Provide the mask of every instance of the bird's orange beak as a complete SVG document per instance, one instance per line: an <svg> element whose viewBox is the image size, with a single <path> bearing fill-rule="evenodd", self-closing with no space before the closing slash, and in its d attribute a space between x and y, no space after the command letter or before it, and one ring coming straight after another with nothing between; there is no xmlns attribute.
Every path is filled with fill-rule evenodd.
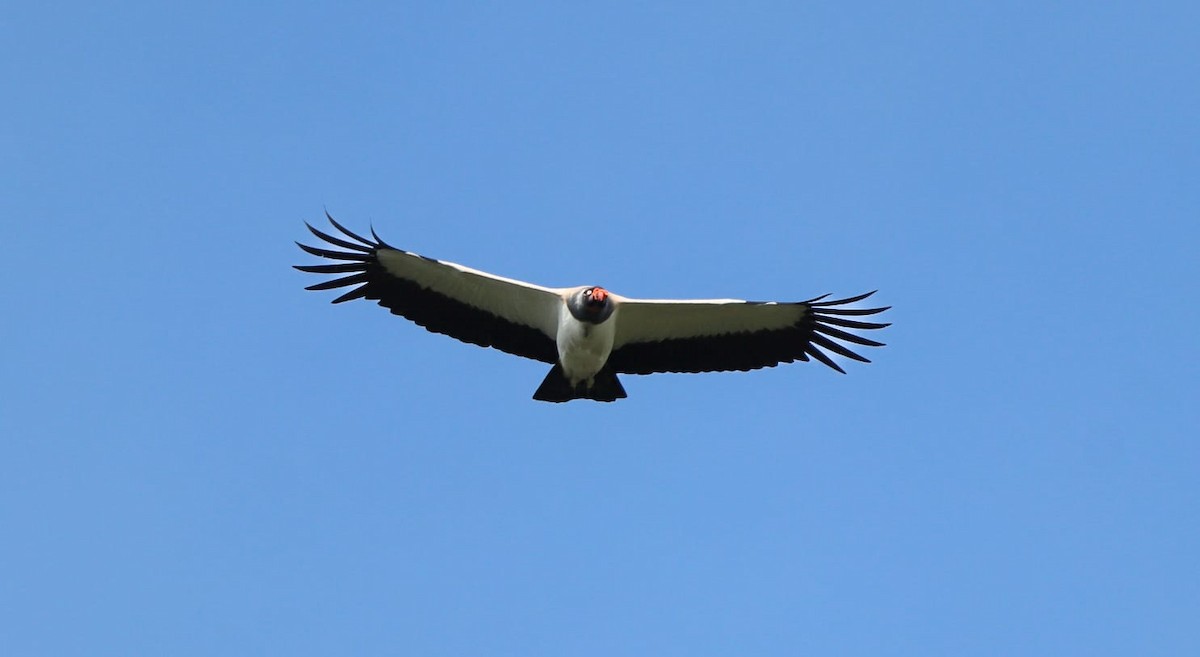
<svg viewBox="0 0 1200 657"><path fill-rule="evenodd" d="M604 302L608 295L608 292L602 288L597 287L593 289L592 294L592 299L597 302Z"/></svg>

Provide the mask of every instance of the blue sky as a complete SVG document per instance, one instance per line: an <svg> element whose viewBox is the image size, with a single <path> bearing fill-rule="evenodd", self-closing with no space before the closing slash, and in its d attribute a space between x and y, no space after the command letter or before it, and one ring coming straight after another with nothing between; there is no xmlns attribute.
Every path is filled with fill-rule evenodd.
<svg viewBox="0 0 1200 657"><path fill-rule="evenodd" d="M1197 360L1200 133L1200 12L1194 3L590 3L139 3L14 5L0 20L5 101L0 141L8 281L0 330L0 651L7 655L273 654L570 655L886 654L1181 655L1200 652L1200 464ZM893 323L871 365L850 364L846 377L805 363L745 374L625 377L629 398L612 405L531 402L546 366L429 334L364 301L332 308L291 265L313 261L292 245L326 209L354 230L374 226L391 244L542 285L600 284L625 296L797 299L877 289Z"/></svg>

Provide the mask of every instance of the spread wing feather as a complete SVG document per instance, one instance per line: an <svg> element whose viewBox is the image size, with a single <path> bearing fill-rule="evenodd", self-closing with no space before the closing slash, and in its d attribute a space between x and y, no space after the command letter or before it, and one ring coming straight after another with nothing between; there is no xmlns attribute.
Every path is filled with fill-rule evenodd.
<svg viewBox="0 0 1200 657"><path fill-rule="evenodd" d="M883 312L888 308L848 308L844 306L867 299L872 293L826 302L827 295L797 303L753 302L726 299L689 301L621 299L615 345L607 364L618 373L645 374L660 372L746 371L787 362L816 360L839 372L845 372L829 355L833 354L861 362L870 362L843 343L873 347L884 344L842 329L871 330L884 328L890 324L844 319L843 316L868 316Z"/></svg>
<svg viewBox="0 0 1200 657"><path fill-rule="evenodd" d="M433 332L444 334L462 341L549 363L557 361L555 341L561 290L538 286L399 250L387 244L371 229L372 239L367 239L345 228L327 214L330 224L345 237L334 236L306 224L311 232L325 243L321 248L297 243L305 252L338 263L294 266L300 271L319 274L349 274L307 286L307 290L323 290L357 286L332 301L338 303L360 298L369 299ZM332 250L325 245L346 250Z"/></svg>

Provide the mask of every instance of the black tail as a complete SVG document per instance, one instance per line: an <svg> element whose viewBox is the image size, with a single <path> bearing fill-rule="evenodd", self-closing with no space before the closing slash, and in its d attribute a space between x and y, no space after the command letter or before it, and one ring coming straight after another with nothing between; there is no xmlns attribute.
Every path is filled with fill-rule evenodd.
<svg viewBox="0 0 1200 657"><path fill-rule="evenodd" d="M534 400L553 402L564 402L576 399L589 399L597 401L609 402L628 397L615 372L606 368L597 373L593 379L593 384L589 389L586 380L573 388L565 375L560 364L555 364L533 395Z"/></svg>

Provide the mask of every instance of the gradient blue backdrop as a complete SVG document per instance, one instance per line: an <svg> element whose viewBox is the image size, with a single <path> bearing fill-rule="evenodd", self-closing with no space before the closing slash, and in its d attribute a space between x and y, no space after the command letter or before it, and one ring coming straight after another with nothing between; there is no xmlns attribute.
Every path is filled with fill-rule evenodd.
<svg viewBox="0 0 1200 657"><path fill-rule="evenodd" d="M1200 655L1200 379L1197 362L1200 135L1200 10L1191 2L835 3L24 3L0 16L4 286L0 325L0 653L7 655ZM894 324L871 365L850 364L847 377L807 364L737 375L626 377L630 398L614 405L532 403L546 366L431 335L365 302L334 307L289 265L314 261L292 245L326 208L345 223L425 254L548 285L596 283L628 296L795 299L876 289Z"/></svg>

